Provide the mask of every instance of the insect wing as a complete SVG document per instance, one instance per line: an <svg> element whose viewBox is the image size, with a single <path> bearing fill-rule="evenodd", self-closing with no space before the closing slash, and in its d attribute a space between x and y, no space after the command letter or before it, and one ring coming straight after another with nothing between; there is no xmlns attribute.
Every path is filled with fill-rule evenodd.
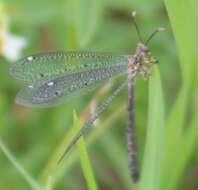
<svg viewBox="0 0 198 190"><path fill-rule="evenodd" d="M103 82L111 78L114 78L126 72L127 68L127 65L119 65L107 68L103 68L86 71L67 75L58 77L51 80L46 81L42 83L33 83L33 85L29 85L24 87L18 94L16 98L16 103L26 106L37 107L47 107L56 105L61 103L65 101L65 99L87 92L87 91L96 87Z"/></svg>
<svg viewBox="0 0 198 190"><path fill-rule="evenodd" d="M10 75L15 79L19 81L24 84L42 83L46 81L55 79L55 78L63 76L95 69L109 68L115 66L123 65L127 65L128 61L128 55L119 55L110 53L88 52L56 52L54 53L46 53L29 56L20 60L13 64L9 70Z"/></svg>

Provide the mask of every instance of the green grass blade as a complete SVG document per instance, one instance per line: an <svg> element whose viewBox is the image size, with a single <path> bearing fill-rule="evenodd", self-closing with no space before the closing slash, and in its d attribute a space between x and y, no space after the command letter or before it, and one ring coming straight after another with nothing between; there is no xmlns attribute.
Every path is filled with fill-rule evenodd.
<svg viewBox="0 0 198 190"><path fill-rule="evenodd" d="M49 175L46 187L47 190L53 190L53 183L54 185L53 181L53 177L51 176L50 176Z"/></svg>
<svg viewBox="0 0 198 190"><path fill-rule="evenodd" d="M90 42L94 35L97 29L97 26L99 22L101 14L101 6L102 2L99 0L78 0L78 4L76 11L77 11L76 18L77 35L80 49L81 48L85 48L89 42Z"/></svg>
<svg viewBox="0 0 198 190"><path fill-rule="evenodd" d="M160 181L163 157L164 149L164 106L162 90L159 72L157 68L154 68L154 71L152 76L149 82L149 106L148 125L145 150L141 177L140 186L139 186L141 190L159 190L160 188Z"/></svg>
<svg viewBox="0 0 198 190"><path fill-rule="evenodd" d="M167 121L166 130L166 146L164 164L164 168L162 186L166 186L170 179L170 173L175 172L175 164L177 164L179 160L178 156L179 152L178 147L180 147L184 140L183 134L184 132L184 124L186 117L188 107L189 96L192 84L193 74L193 68L195 64L193 56L194 56L193 52L194 48L193 42L194 34L195 19L193 11L193 1L186 1L182 0L179 4L179 9L178 6L178 1L174 0L165 0L165 3L171 23L173 31L176 41L177 49L179 54L182 76L182 85L177 98L170 114Z"/></svg>
<svg viewBox="0 0 198 190"><path fill-rule="evenodd" d="M193 0L185 1L186 0L181 0L179 3L179 9L178 6L178 1L176 0L165 0L165 3L168 13L172 27L174 35L176 42L177 48L179 55L181 67L182 77L185 84L190 82L192 78L192 74L191 76L193 62L192 61L193 56L193 52L194 30L194 24L193 4L192 5Z"/></svg>
<svg viewBox="0 0 198 190"><path fill-rule="evenodd" d="M97 29L98 24L101 16L101 10L102 2L99 0L70 0L66 2L66 18L67 20L73 28L73 32L75 32L76 42L77 42L76 46L81 49L86 47L89 43L93 37Z"/></svg>
<svg viewBox="0 0 198 190"><path fill-rule="evenodd" d="M192 65L193 40L192 35L193 37L193 28L191 20L193 18L192 13L191 1L181 1L179 10L178 8L178 1L173 0L166 0L165 3L168 13L172 26L173 31L175 36L177 47L180 59L181 68L183 81L182 87L180 91L177 99L174 105L170 115L168 119L166 132L168 140L167 143L167 151L174 152L175 147L177 147L182 135L183 129L183 124L185 120L187 102L188 100L188 95L191 83L192 77ZM184 16L184 13L188 13L188 15ZM168 163L170 159L166 159ZM173 132L173 128L174 130L176 132Z"/></svg>
<svg viewBox="0 0 198 190"><path fill-rule="evenodd" d="M68 131L63 140L57 148L44 169L41 178L42 183L45 183L50 184L55 186L58 182L59 181L63 180L63 176L65 179L65 176L69 177L69 172L70 172L72 168L78 160L79 156L76 149L73 149L68 156L64 158L63 162L58 165L57 162L58 160L61 156L65 149L71 141L73 135L72 131L72 127L71 130ZM106 129L106 128L110 127L112 122L118 117L126 110L126 106L122 105L110 115L110 117L102 123L98 129L93 131L87 140L87 144L90 145L100 136L103 134ZM49 182L49 177L50 175L53 179L53 183Z"/></svg>
<svg viewBox="0 0 198 190"><path fill-rule="evenodd" d="M91 163L88 156L86 149L85 143L83 137L82 137L78 140L77 145L80 155L80 159L81 165L85 179L86 179L87 185L89 190L96 190L98 189L96 183L96 182L91 165ZM73 121L74 119L73 128L73 133L76 134L80 129L80 121L77 117L75 110L73 113Z"/></svg>
<svg viewBox="0 0 198 190"><path fill-rule="evenodd" d="M185 134L182 142L178 148L179 150L177 156L174 160L174 169L172 173L171 171L171 177L169 176L170 177L166 187L164 189L168 190L172 190L177 189L178 185L181 180L182 174L183 174L187 164L191 157L194 152L195 145L197 144L198 134L198 117L196 116L193 120Z"/></svg>
<svg viewBox="0 0 198 190"><path fill-rule="evenodd" d="M165 136L166 134L166 146L165 151L164 170L164 177L170 178L169 177L170 168L173 168L172 164L172 159L175 157L176 153L175 151L180 144L182 140L183 136L183 127L185 119L187 103L188 99L187 97L188 93L188 89L187 89L184 87L183 87L180 92L178 98L177 98L175 103L167 120L166 127ZM163 181L166 183L166 180Z"/></svg>
<svg viewBox="0 0 198 190"><path fill-rule="evenodd" d="M0 138L0 148L4 154L5 154L8 159L16 169L26 181L30 186L32 189L37 190L43 190L45 189L41 187L40 184L37 183L30 175L20 164L16 159L11 153L2 141Z"/></svg>

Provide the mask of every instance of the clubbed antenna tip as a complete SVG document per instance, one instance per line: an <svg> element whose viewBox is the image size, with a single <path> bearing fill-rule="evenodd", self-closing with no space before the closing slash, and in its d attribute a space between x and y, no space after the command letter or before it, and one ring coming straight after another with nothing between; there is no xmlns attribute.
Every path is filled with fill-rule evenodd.
<svg viewBox="0 0 198 190"><path fill-rule="evenodd" d="M136 16L136 11L133 11L132 13L132 17L135 18Z"/></svg>
<svg viewBox="0 0 198 190"><path fill-rule="evenodd" d="M148 38L145 43L145 45L148 45L149 41L159 32L164 32L165 30L165 28L163 27L159 27L157 28L152 32Z"/></svg>
<svg viewBox="0 0 198 190"><path fill-rule="evenodd" d="M164 32L166 29L163 27L159 27L155 30L158 32Z"/></svg>

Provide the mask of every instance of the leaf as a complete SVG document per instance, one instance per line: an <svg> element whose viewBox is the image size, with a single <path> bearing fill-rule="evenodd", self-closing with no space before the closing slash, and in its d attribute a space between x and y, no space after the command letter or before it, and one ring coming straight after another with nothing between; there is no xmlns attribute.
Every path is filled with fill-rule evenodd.
<svg viewBox="0 0 198 190"><path fill-rule="evenodd" d="M164 187L169 183L170 177L170 173L175 173L175 165L182 159L178 157L179 152L180 152L179 148L183 144L184 138L184 130L188 106L190 92L193 80L193 71L196 64L194 60L194 46L193 39L195 36L195 18L193 8L193 1L183 1L185 0L180 1L180 5L178 9L178 1L172 0L174 1L165 0L165 3L171 23L174 34L176 41L177 48L180 60L182 76L182 85L177 98L174 104L167 120L166 133L166 143L165 147L166 147L165 153L164 164L164 168L162 186ZM178 175L180 174L176 172Z"/></svg>
<svg viewBox="0 0 198 190"><path fill-rule="evenodd" d="M183 140L179 147L178 146L179 151L177 151L177 156L173 161L174 165L174 169L171 173L171 178L169 178L169 181L166 185L164 189L171 190L177 189L179 182L181 181L182 175L184 172L188 163L194 152L194 148L196 147L198 140L198 119L197 114L194 119L192 121L187 130L185 135L183 136Z"/></svg>
<svg viewBox="0 0 198 190"><path fill-rule="evenodd" d="M78 140L77 145L80 155L80 159L81 165L85 179L86 179L87 185L89 190L96 190L98 189L96 183L96 182L91 165L91 163L88 156L86 149L86 146L83 137L82 137ZM75 110L73 113L73 131L74 135L75 134L80 130L80 121L77 117Z"/></svg>
<svg viewBox="0 0 198 190"><path fill-rule="evenodd" d="M160 188L160 178L161 174L164 148L164 107L163 96L160 78L159 72L157 68L154 68L154 72L149 82L149 104L148 125L146 141L146 145L144 154L142 170L142 174L140 184L140 189L143 190L147 189L148 190L159 190Z"/></svg>
<svg viewBox="0 0 198 190"><path fill-rule="evenodd" d="M98 0L68 0L66 3L66 14L65 12L67 22L70 23L68 26L73 27L73 32L74 34L75 32L78 44L77 48L78 47L82 49L86 47L93 37L97 29L97 25L98 25L101 14L101 2Z"/></svg>
<svg viewBox="0 0 198 190"><path fill-rule="evenodd" d="M41 185L37 183L30 175L22 166L11 153L2 141L0 138L0 148L2 151L6 156L11 163L15 168L21 175L26 181L32 189L37 190L44 190L44 188L40 186Z"/></svg>

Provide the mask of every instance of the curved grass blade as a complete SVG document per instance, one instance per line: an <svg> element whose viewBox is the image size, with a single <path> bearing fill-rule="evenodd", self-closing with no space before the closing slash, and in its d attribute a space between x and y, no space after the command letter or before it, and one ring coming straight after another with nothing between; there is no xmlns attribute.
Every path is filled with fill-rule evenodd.
<svg viewBox="0 0 198 190"><path fill-rule="evenodd" d="M77 144L80 155L81 169L82 167L83 174L86 180L87 185L89 190L97 190L97 184L94 175L90 160L87 152L85 142L82 136L79 140L79 142ZM78 130L80 130L80 120L78 119L75 111L73 111L73 133L77 133Z"/></svg>
<svg viewBox="0 0 198 190"><path fill-rule="evenodd" d="M163 94L159 70L155 68L152 76L149 82L149 106L148 125L146 141L146 146L144 152L144 157L142 171L142 175L139 188L141 190L157 190L162 189L160 185L160 179L162 172L162 168L164 149L164 107Z"/></svg>
<svg viewBox="0 0 198 190"><path fill-rule="evenodd" d="M3 142L1 138L0 139L0 148L5 155L11 163L13 167L17 168L16 169L29 185L32 189L37 190L44 190L44 187L42 186L38 183L37 182L28 172L28 171L24 169L26 168L22 168L24 167L19 163L6 146Z"/></svg>

